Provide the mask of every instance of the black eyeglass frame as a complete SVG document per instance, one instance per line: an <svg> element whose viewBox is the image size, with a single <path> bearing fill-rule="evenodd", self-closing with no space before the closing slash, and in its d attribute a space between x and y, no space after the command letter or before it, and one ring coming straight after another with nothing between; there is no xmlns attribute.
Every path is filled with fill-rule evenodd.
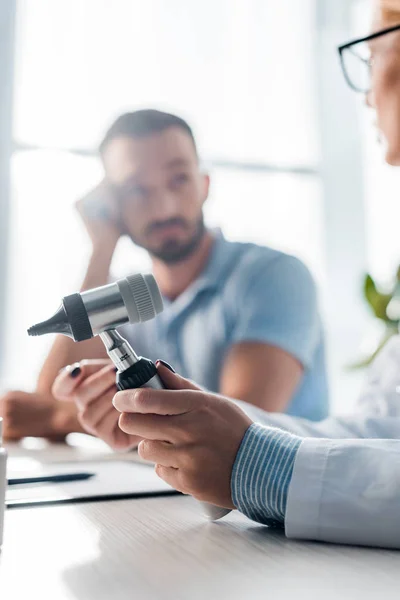
<svg viewBox="0 0 400 600"><path fill-rule="evenodd" d="M368 93L369 90L364 90L359 88L354 85L348 75L343 56L344 51L357 45L361 43L365 43L384 35L391 33L395 31L400 31L400 22L399 24L374 33L364 37L355 39L342 45L338 46L338 51L343 74L346 81L350 88L357 92ZM361 57L357 57L364 62L369 62Z"/></svg>

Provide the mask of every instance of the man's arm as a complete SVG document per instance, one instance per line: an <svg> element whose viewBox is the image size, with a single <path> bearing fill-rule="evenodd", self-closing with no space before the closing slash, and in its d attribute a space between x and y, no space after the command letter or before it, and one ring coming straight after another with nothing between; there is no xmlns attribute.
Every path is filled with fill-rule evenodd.
<svg viewBox="0 0 400 600"><path fill-rule="evenodd" d="M243 342L234 346L228 354L223 367L220 386L220 393L225 396L242 400L271 412L284 412L301 380L304 370L300 362L290 354L280 348L257 342Z"/></svg>
<svg viewBox="0 0 400 600"><path fill-rule="evenodd" d="M0 414L4 419L4 436L10 439L18 439L25 436L63 437L70 432L83 430L77 419L77 411L74 403L64 403L56 402L52 394L52 385L62 367L87 358L103 358L107 356L100 340L95 339L77 344L65 336L58 336L43 366L39 376L36 391L28 394L19 390L10 391L0 398ZM113 216L116 206L105 182L104 182L77 203L77 208L91 238L93 250L83 285L82 290L104 285L108 282L111 262L120 233Z"/></svg>
<svg viewBox="0 0 400 600"><path fill-rule="evenodd" d="M37 384L37 392L51 395L51 390L58 373L62 367L69 365L84 359L89 359L106 358L107 356L105 349L100 339L96 338L78 343L63 335L58 335L40 372ZM107 253L105 252L98 253L94 251L90 260L87 272L82 286L81 291L106 284L109 278L109 272L112 256L111 251L106 249Z"/></svg>
<svg viewBox="0 0 400 600"><path fill-rule="evenodd" d="M111 216L113 208L113 199L110 197L106 182L102 182L100 185L77 203L77 209L86 227L92 243L92 253L84 280L80 290L82 291L108 284L111 264L116 245L120 236L120 232ZM90 359L106 358L107 354L100 340L96 338L78 344L66 336L59 335L56 339L39 375L37 386L37 392L50 395L55 378L62 367L84 359Z"/></svg>
<svg viewBox="0 0 400 600"><path fill-rule="evenodd" d="M300 383L305 370L312 365L316 348L321 341L321 327L317 304L315 284L307 268L298 260L283 254L270 264L259 258L252 264L247 266L246 277L235 299L231 338L234 342L225 359L220 380L220 393L236 399L243 400L271 412L284 412Z"/></svg>

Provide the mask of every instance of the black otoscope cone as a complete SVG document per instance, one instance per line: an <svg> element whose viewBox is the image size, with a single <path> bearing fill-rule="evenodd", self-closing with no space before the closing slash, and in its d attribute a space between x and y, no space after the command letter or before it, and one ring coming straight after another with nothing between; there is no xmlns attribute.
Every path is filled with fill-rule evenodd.
<svg viewBox="0 0 400 600"><path fill-rule="evenodd" d="M63 334L73 338L71 327L68 321L68 318L63 305L62 305L55 314L47 320L34 325L28 329L28 336L39 336L53 333Z"/></svg>

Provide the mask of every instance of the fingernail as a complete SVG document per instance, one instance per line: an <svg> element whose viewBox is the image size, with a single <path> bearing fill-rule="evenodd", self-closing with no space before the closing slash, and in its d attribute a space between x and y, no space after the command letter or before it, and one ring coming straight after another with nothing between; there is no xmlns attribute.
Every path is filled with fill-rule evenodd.
<svg viewBox="0 0 400 600"><path fill-rule="evenodd" d="M176 373L176 372L172 366L168 363L167 362L160 359L156 361L156 366L158 367L159 364L161 364L170 370L171 372Z"/></svg>
<svg viewBox="0 0 400 600"><path fill-rule="evenodd" d="M114 397L112 401L113 406L120 412L124 411L126 407L125 396L121 395L121 391L114 396ZM135 391L131 390L129 390L130 394L129 395L129 400L133 400L135 396Z"/></svg>
<svg viewBox="0 0 400 600"><path fill-rule="evenodd" d="M77 367L73 368L71 372L70 371L70 376L73 378L77 378L81 373L81 369L78 365Z"/></svg>

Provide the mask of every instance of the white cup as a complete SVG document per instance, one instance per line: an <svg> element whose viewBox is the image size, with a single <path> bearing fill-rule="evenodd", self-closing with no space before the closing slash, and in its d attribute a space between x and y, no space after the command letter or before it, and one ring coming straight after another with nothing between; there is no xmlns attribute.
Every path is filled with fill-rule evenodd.
<svg viewBox="0 0 400 600"><path fill-rule="evenodd" d="M3 421L0 417L0 548L2 547L3 539L4 519L5 505L6 479L6 472L7 454L6 450L2 444L2 429Z"/></svg>

